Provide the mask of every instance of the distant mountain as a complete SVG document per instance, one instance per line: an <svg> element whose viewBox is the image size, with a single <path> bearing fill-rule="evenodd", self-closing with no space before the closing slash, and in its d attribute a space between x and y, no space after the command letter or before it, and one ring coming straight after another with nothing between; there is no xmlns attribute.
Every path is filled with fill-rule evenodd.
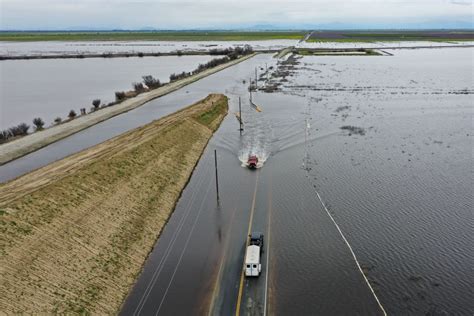
<svg viewBox="0 0 474 316"><path fill-rule="evenodd" d="M259 22L251 25L247 24L233 24L195 27L185 26L173 29L160 27L146 26L135 29L125 29L118 27L83 26L69 27L65 29L39 29L43 31L173 31L225 31L283 31L306 30L415 30L438 29L453 29L474 30L474 24L471 15L455 19L439 17L439 18L424 20L414 19L404 22L392 22L388 21L380 22L342 22L336 21L328 23L283 23L285 22L273 23ZM36 31L34 30L19 30L10 29L1 31Z"/></svg>

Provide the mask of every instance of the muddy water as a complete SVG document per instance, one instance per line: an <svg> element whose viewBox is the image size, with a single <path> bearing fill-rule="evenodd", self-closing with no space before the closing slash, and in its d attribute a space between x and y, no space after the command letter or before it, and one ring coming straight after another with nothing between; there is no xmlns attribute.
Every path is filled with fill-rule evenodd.
<svg viewBox="0 0 474 316"><path fill-rule="evenodd" d="M306 42L299 44L303 47L312 48L329 48L333 49L360 48L373 48L390 47L394 48L401 47L427 47L450 46L460 46L473 45L474 43L473 41L464 41L458 42L454 40L453 41L443 42L417 41L405 41L399 42L395 41L383 42L356 42L352 43L348 42Z"/></svg>
<svg viewBox="0 0 474 316"><path fill-rule="evenodd" d="M184 56L177 57L114 58L106 59L98 58L86 59L52 60L17 60L0 62L0 130L24 122L31 124L32 118L41 117L49 126L57 116L65 119L72 108L79 114L81 108L85 108L89 111L93 99L101 99L104 104L115 100L115 91L133 90L132 82L141 82L144 75L152 75L163 82L169 81L169 74L194 70L200 63L204 63L210 60L212 56Z"/></svg>
<svg viewBox="0 0 474 316"><path fill-rule="evenodd" d="M346 233L390 313L395 314L469 314L473 312L471 275L472 263L472 161L473 67L473 50L397 51L393 58L362 59L304 58L301 63L309 68L297 77L288 92L318 98L318 102L309 102L310 137L317 140L306 143L308 177L330 207L336 219ZM323 139L316 139L324 131L335 131L345 125L364 128L362 135L345 131ZM311 82L310 87L295 87Z"/></svg>
<svg viewBox="0 0 474 316"><path fill-rule="evenodd" d="M262 55L212 76L130 112L112 119L0 168L4 180L171 112L212 92L224 92L230 97L231 111L210 143L176 209L124 306L123 313L188 314L205 311L210 303L220 263L225 274L217 294L218 309L233 312L235 308L243 246L255 187L256 196L253 228L272 235L269 245L269 309L271 313L304 315L325 314L380 314L380 310L346 245L317 198L317 191L345 235L382 304L389 314L472 314L470 274L472 263L472 85L472 49L396 51L392 57L305 57L285 66L286 80L277 75L271 80L279 85L279 91L272 93L258 92L252 97L263 110L259 114L248 103L245 80L254 74L254 67L276 66L271 57ZM218 149L221 190L220 206L216 206L212 166L214 149ZM255 173L243 168L241 158L253 151L267 161ZM245 132L239 137L237 120L231 114L238 110L238 96L242 98ZM176 240L172 251L165 255L171 240ZM263 295L253 298L261 303Z"/></svg>
<svg viewBox="0 0 474 316"><path fill-rule="evenodd" d="M241 217L240 204L249 207L249 184L239 184L240 174L248 171L238 168L247 153L255 153L266 161L258 171L257 215L253 227L265 230L265 214L271 211L270 227L272 239L270 247L269 311L278 314L380 314L380 310L340 235L315 196L319 192L327 209L341 228L381 303L389 314L470 314L473 309L470 289L472 198L472 155L472 49L396 52L394 57L305 57L283 71L288 72L284 81L276 77L272 81L281 81L280 92L254 94L254 102L264 110L259 114L244 101L245 133L239 138L235 118L229 117L214 138L202 161L211 161L213 148L223 152L220 177L236 181L224 184L233 197L224 197L223 208L237 206ZM228 250L204 251L206 246L194 241L203 254L191 253L180 264L183 271L188 271L201 256L209 261L221 251L228 257L219 297L220 309L232 312L236 293L229 290L239 285L230 275L239 271L231 265L241 260L238 249L222 244ZM210 290L204 287L192 293L201 300L171 296L157 289L153 293L160 298L166 314L176 310L187 312L202 310L202 300L210 296ZM134 306L149 278L140 278L123 311ZM216 226L231 240L239 240L228 218ZM201 192L198 187L187 187L175 213L178 217L186 208L183 204L190 199L191 192ZM188 282L178 275L170 283L164 274L157 278L179 293L179 285ZM237 85L226 93L231 96L233 109L237 109L237 96L245 92ZM156 311L157 306L151 301L142 305L141 311ZM215 228L202 218L200 231ZM213 279L217 270L208 268L205 279ZM168 266L173 267L178 261L169 258ZM144 271L153 271L153 264L148 264ZM203 194L208 202L213 195ZM238 227L247 223L240 218ZM164 240L156 249L167 245ZM152 255L160 257L158 249ZM199 166L195 176L202 172Z"/></svg>

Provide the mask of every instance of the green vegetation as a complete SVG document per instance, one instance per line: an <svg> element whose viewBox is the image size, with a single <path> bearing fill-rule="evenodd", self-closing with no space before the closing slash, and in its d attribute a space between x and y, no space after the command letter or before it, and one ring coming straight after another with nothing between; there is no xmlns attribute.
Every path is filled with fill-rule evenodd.
<svg viewBox="0 0 474 316"><path fill-rule="evenodd" d="M125 32L117 31L115 32L0 32L0 41L132 41L136 40L153 41L243 41L264 40L287 39L293 39L297 40L302 39L306 32L288 32L282 31L276 32L264 31L254 32L220 31L163 31L135 32L129 31Z"/></svg>
<svg viewBox="0 0 474 316"><path fill-rule="evenodd" d="M226 113L228 106L228 102L227 98L222 98L217 101L218 102L213 102L211 108L195 117L197 121L206 126L207 126L213 130L217 129L217 125L212 123L218 118L219 118Z"/></svg>
<svg viewBox="0 0 474 316"><path fill-rule="evenodd" d="M422 41L447 42L474 41L474 31L461 31L453 32L441 31L437 32L419 31L395 32L369 32L365 33L353 32L331 32L327 32L315 33L306 42L372 42L381 41L385 42L396 41L396 42L403 41Z"/></svg>
<svg viewBox="0 0 474 316"><path fill-rule="evenodd" d="M306 41L309 42L327 42L350 43L360 43L383 42L392 42L415 41L422 41L439 42L454 43L459 42L474 41L474 38L462 38L458 39L446 38L435 38L421 37L417 38L413 37L401 37L399 38L340 38L336 39L324 38L312 38Z"/></svg>

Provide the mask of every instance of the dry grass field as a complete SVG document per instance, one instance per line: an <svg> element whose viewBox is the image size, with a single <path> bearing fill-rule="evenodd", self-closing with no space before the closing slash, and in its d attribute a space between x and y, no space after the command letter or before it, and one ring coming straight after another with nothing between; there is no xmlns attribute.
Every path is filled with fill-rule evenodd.
<svg viewBox="0 0 474 316"><path fill-rule="evenodd" d="M0 186L0 311L10 314L17 313L37 314L54 313L77 313L110 314L116 313L139 273L146 258L160 234L208 141L226 114L228 109L227 98L223 95L214 94L193 105L173 114L131 131L79 153L56 162Z"/></svg>

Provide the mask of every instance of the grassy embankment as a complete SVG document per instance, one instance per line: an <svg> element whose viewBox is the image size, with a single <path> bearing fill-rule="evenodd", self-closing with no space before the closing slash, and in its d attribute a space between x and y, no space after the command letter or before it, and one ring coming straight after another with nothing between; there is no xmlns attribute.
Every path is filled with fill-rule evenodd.
<svg viewBox="0 0 474 316"><path fill-rule="evenodd" d="M181 192L188 180L208 141L228 111L228 101L224 95L211 95L204 100L173 114L47 166L0 186L0 310L7 314L24 313L29 314L74 313L115 314L139 273L148 254L168 219Z"/></svg>
<svg viewBox="0 0 474 316"><path fill-rule="evenodd" d="M420 41L445 42L451 42L474 41L474 31L417 31L395 32L360 32L354 31L352 32L325 31L321 32L315 32L306 42L387 42Z"/></svg>
<svg viewBox="0 0 474 316"><path fill-rule="evenodd" d="M194 32L188 31L178 31L120 32L115 32L0 32L0 41L132 41L136 40L145 41L246 41L261 40L292 39L299 40L303 38L306 33L297 31L287 32L282 31L276 32L266 32L262 31L258 32L208 31L198 31Z"/></svg>

